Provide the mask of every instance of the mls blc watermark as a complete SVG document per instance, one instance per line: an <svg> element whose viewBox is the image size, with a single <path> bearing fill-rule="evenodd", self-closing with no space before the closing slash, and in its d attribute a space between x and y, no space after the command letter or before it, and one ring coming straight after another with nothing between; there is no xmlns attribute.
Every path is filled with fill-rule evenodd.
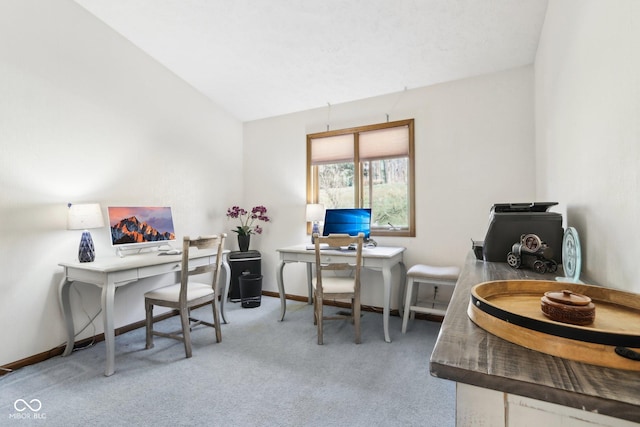
<svg viewBox="0 0 640 427"><path fill-rule="evenodd" d="M42 412L42 402L38 399L32 399L28 401L21 399L17 399L14 403L15 412L9 414L9 419L46 419L46 413Z"/></svg>

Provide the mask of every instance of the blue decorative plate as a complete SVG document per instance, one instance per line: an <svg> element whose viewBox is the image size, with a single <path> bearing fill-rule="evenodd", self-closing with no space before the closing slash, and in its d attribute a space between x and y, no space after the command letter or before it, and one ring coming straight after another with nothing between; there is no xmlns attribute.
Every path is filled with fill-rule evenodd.
<svg viewBox="0 0 640 427"><path fill-rule="evenodd" d="M572 227L568 227L564 234L562 246L562 250L563 268L566 278L570 281L578 283L581 270L582 259L580 242L576 229Z"/></svg>

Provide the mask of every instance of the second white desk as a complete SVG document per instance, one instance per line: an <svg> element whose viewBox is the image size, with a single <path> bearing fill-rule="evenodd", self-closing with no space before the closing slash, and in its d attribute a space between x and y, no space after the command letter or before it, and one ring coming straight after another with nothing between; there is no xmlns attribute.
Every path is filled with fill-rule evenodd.
<svg viewBox="0 0 640 427"><path fill-rule="evenodd" d="M382 272L384 289L383 318L384 337L386 342L391 342L389 331L389 318L390 312L392 268L398 264L401 270L400 285L403 289L406 278L406 270L403 260L404 247L378 247L363 249L363 268ZM279 249L280 262L276 275L281 302L281 321L284 320L286 309L286 298L283 279L284 266L288 263L297 262L305 262L307 267L308 303L312 303L313 294L312 287L312 267L315 262L315 251L306 249L307 245L297 245ZM336 258L351 258L355 257L354 251L332 250L323 250L322 259L328 262Z"/></svg>

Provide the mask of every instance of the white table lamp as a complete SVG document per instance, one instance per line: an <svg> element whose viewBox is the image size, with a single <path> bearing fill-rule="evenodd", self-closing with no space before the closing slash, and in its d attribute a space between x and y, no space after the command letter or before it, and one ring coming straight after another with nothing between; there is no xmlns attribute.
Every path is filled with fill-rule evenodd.
<svg viewBox="0 0 640 427"><path fill-rule="evenodd" d="M69 203L68 208L67 229L72 230L83 230L78 252L78 260L81 262L92 262L95 258L95 250L93 241L88 229L105 227L100 205L96 203L92 204L73 204Z"/></svg>
<svg viewBox="0 0 640 427"><path fill-rule="evenodd" d="M315 233L319 233L318 223L324 219L325 212L325 208L323 204L306 204L306 222L312 222L312 243L314 242L313 235Z"/></svg>

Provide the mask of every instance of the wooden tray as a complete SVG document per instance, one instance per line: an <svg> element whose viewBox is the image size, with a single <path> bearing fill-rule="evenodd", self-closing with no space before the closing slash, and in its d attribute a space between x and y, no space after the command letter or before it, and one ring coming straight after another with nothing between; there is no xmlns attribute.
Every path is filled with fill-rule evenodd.
<svg viewBox="0 0 640 427"><path fill-rule="evenodd" d="M473 287L467 311L469 318L480 327L501 338L527 348L555 356L591 364L619 369L640 371L640 362L623 357L615 353L615 347L626 347L640 352L640 295L603 287L563 282L535 280L502 280L481 283ZM553 321L545 316L541 311L540 298L548 291L559 291L565 289L589 296L596 307L595 321L591 325L581 326Z"/></svg>

